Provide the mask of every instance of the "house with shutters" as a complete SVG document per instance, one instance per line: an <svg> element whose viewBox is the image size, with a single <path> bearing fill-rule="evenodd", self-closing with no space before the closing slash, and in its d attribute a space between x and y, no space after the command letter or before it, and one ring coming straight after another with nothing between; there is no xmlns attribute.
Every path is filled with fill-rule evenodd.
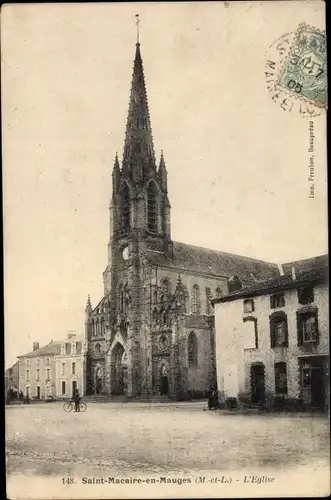
<svg viewBox="0 0 331 500"><path fill-rule="evenodd" d="M50 342L46 345L40 347L39 342L33 342L33 350L30 352L18 357L19 390L27 397L39 400L49 397L60 398L71 398L77 388L82 395L85 391L86 349L84 340L77 338L75 333L69 331L65 340L55 340Z"/></svg>
<svg viewBox="0 0 331 500"><path fill-rule="evenodd" d="M215 310L217 384L221 400L232 398L257 404L266 404L270 407L288 406L290 402L297 407L307 407L321 409L327 408L329 403L329 344L328 321L328 256L323 256L316 258L282 265L283 272L281 276L230 293L223 297L212 300Z"/></svg>

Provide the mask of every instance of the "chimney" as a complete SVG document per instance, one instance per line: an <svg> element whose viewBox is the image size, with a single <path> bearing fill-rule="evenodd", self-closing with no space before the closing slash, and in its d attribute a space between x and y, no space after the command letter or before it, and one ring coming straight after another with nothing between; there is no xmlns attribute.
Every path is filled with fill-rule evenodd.
<svg viewBox="0 0 331 500"><path fill-rule="evenodd" d="M35 351L39 349L39 342L33 342L33 351Z"/></svg>
<svg viewBox="0 0 331 500"><path fill-rule="evenodd" d="M292 279L295 280L296 278L296 276L295 267L292 267L291 269L292 275Z"/></svg>
<svg viewBox="0 0 331 500"><path fill-rule="evenodd" d="M278 264L278 269L280 276L284 276L284 271L282 265L283 264Z"/></svg>

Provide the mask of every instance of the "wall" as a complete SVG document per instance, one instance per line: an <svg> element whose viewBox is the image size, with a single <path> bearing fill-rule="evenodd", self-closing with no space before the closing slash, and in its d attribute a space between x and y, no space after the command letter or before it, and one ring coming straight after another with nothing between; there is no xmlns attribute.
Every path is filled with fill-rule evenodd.
<svg viewBox="0 0 331 500"><path fill-rule="evenodd" d="M73 398L72 388L72 384L74 381L77 383L77 387L81 395L85 395L84 372L84 355L82 354L75 355L57 356L55 362L56 375L55 394L57 398ZM62 382L66 382L66 393L62 395ZM72 363L75 363L75 374L72 373ZM62 365L64 362L64 371Z"/></svg>
<svg viewBox="0 0 331 500"><path fill-rule="evenodd" d="M297 335L297 326L296 311L302 307L298 302L297 290L286 290L285 295L285 307L277 309L270 309L270 294L253 298L255 309L253 313L243 314L243 298L230 302L215 304L216 354L217 378L218 388L222 396L233 396L233 394L224 394L225 382L229 368L237 382L237 392L250 397L250 365L255 362L263 362L265 366L265 384L267 393L275 394L275 386L274 363L284 361L287 365L288 398L299 398L300 383L298 357L311 354L320 355L328 354L329 350L328 323L328 291L326 286L317 284L314 288L314 303L318 308L319 342L317 346L310 348L298 346ZM288 329L288 347L270 348L270 334L269 315L276 310L284 311L287 315ZM245 343L243 317L252 316L257 319L258 339L258 348L244 349Z"/></svg>
<svg viewBox="0 0 331 500"><path fill-rule="evenodd" d="M40 395L43 396L52 395L54 398L56 394L55 387L55 363L54 356L43 356L39 357L20 358L19 363L19 390L23 392L25 397L27 393L27 387L29 387L30 397L35 398L37 395L37 387L40 386ZM26 370L30 369L30 381L26 381ZM39 381L36 380L37 376L37 369L40 369L40 376ZM47 369L50 369L50 380L47 379ZM47 359L49 359L49 366L47 363ZM39 359L39 365L37 364Z"/></svg>

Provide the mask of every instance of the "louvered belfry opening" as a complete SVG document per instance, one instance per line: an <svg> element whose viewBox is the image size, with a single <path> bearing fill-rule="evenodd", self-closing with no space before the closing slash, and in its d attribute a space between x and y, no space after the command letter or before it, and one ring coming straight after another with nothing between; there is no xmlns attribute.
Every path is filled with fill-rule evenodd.
<svg viewBox="0 0 331 500"><path fill-rule="evenodd" d="M153 232L157 232L157 191L154 182L150 182L147 192L147 226L149 231Z"/></svg>
<svg viewBox="0 0 331 500"><path fill-rule="evenodd" d="M128 185L125 182L122 187L121 200L121 230L124 232L128 232L130 229L130 194Z"/></svg>

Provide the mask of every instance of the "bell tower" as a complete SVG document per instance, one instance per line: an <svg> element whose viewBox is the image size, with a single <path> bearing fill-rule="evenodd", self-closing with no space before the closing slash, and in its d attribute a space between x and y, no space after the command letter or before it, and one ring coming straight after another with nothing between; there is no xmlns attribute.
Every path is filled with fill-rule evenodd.
<svg viewBox="0 0 331 500"><path fill-rule="evenodd" d="M156 161L147 96L138 31L136 44L123 154L121 163L116 153L112 175L112 197L110 205L110 237L108 245L108 264L104 274L104 295L110 294L111 346L118 337L123 344L127 357L127 395L134 397L141 394L140 374L144 368L144 341L142 337L144 310L144 270L148 264L148 251L155 251L162 254L167 258L172 258L172 249L170 219L170 205L168 197L166 162L162 151L158 165ZM112 364L112 353L109 359Z"/></svg>
<svg viewBox="0 0 331 500"><path fill-rule="evenodd" d="M136 45L125 137L123 153L121 164L116 153L112 175L112 197L110 205L110 237L108 247L108 265L104 275L104 282L105 294L111 289L111 271L114 264L115 254L128 247L128 251L131 255L133 241L140 243L141 250L154 250L164 253L166 257L172 258L171 225L171 207L168 196L167 171L164 155L161 150L160 161L156 162L143 66L139 40Z"/></svg>

